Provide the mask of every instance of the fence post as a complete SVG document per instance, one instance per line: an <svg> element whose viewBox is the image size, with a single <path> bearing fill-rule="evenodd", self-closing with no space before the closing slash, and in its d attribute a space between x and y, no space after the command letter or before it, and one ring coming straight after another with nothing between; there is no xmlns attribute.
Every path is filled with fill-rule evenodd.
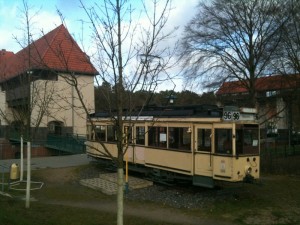
<svg viewBox="0 0 300 225"><path fill-rule="evenodd" d="M286 143L284 149L284 155L286 159L287 155Z"/></svg>

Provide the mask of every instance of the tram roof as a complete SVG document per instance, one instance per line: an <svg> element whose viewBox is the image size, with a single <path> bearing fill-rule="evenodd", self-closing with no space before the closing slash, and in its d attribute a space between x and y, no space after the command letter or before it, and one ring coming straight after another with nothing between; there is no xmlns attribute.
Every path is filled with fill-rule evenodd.
<svg viewBox="0 0 300 225"><path fill-rule="evenodd" d="M178 117L185 118L189 117L218 118L222 117L223 109L215 105L209 105L198 105L176 106L149 106L142 108L137 108L132 110L124 109L122 116L149 116L163 118L171 118ZM116 111L108 112L110 111L100 111L102 112L97 112L90 115L93 118L107 118L116 116Z"/></svg>

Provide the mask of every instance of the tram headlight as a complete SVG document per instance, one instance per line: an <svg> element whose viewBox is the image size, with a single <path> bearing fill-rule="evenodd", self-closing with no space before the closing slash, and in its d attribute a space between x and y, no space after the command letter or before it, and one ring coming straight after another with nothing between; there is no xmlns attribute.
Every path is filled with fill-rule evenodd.
<svg viewBox="0 0 300 225"><path fill-rule="evenodd" d="M250 175L252 172L252 168L250 166L246 166L245 169L245 173L246 175Z"/></svg>

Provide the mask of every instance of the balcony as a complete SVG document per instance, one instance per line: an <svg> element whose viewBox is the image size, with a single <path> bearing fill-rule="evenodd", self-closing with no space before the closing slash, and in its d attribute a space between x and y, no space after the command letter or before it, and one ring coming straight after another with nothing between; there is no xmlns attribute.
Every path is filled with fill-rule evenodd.
<svg viewBox="0 0 300 225"><path fill-rule="evenodd" d="M16 88L11 88L13 89L6 90L6 100L8 104L9 107L14 107L26 104L28 104L28 100L30 95L30 90L28 85L24 85Z"/></svg>

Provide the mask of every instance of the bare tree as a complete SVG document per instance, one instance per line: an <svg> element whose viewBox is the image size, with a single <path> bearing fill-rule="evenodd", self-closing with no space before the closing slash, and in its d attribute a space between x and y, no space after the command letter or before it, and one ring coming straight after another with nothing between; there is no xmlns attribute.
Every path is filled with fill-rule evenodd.
<svg viewBox="0 0 300 225"><path fill-rule="evenodd" d="M82 8L90 20L85 22L91 29L93 42L95 51L92 59L95 63L99 71L99 75L94 80L99 87L103 82L109 87L109 91L106 92L104 98L108 107L107 111L112 119L116 134L117 157L113 157L103 141L96 135L96 141L103 149L102 154L112 159L117 166L118 173L117 216L117 224L123 224L124 172L124 156L128 148L127 135L124 129L124 118L130 118L133 112L137 113L142 111L148 102L146 101L137 109L137 103L133 101L132 94L136 91L145 91L152 94L160 84L167 80L171 80L172 76L167 71L176 63L173 58L175 48L170 48L167 44L167 40L172 37L173 28L169 32L165 29L171 8L171 0L161 1L154 0L150 1L141 1L142 9L134 9L130 1L119 0L113 1L109 0L105 0L90 6L86 5L83 1L80 1ZM89 112L84 102L84 98L78 85L76 74L64 78L74 88L82 105L87 115ZM96 128L92 119L88 116L88 120L95 134ZM146 14L142 21L142 14Z"/></svg>
<svg viewBox="0 0 300 225"><path fill-rule="evenodd" d="M300 5L299 1L293 0L286 1L286 6L285 11L288 19L285 24L283 28L283 36L280 48L280 51L278 51L278 60L274 66L274 67L278 68L279 72L283 74L300 73L300 20L299 22L300 16Z"/></svg>
<svg viewBox="0 0 300 225"><path fill-rule="evenodd" d="M284 10L287 20L283 27L282 40L280 44L279 48L277 52L277 57L273 65L277 70L280 75L282 73L283 81L289 84L289 90L284 98L285 106L287 112L287 116L289 136L289 143L292 144L292 132L299 132L299 117L298 117L300 108L299 105L300 102L298 86L299 86L300 74L300 11L300 5L299 1L293 0L289 0L285 2ZM279 21L282 18L278 18Z"/></svg>
<svg viewBox="0 0 300 225"><path fill-rule="evenodd" d="M48 114L48 110L49 106L53 100L54 84L46 80L40 79L43 74L41 70L36 70L36 61L41 62L39 55L35 54L37 50L32 37L32 31L34 24L33 20L39 12L37 11L34 12L32 7L28 5L27 1L23 0L23 8L19 9L21 13L21 30L23 30L24 37L21 39L14 37L16 41L20 44L22 50L8 59L2 62L1 69L1 84L2 88L5 92L4 104L2 104L3 108L0 108L0 115L10 127L10 135L19 135L18 139L22 137L27 142L28 146L27 158L29 157L31 150L30 143L34 140L43 120L44 116ZM26 208L30 208L30 171L27 170L26 204ZM23 181L23 169L21 169L21 181ZM21 155L21 160L23 159L23 155ZM23 165L21 161L21 168Z"/></svg>
<svg viewBox="0 0 300 225"><path fill-rule="evenodd" d="M255 98L256 94L255 85L256 78L272 73L271 64L274 54L281 39L282 26L286 18L282 13L283 2L275 0L249 0L245 1L229 0L214 0L209 2L205 1L200 1L198 14L186 25L184 34L182 39L181 54L185 71L185 77L190 81L203 81L203 85L207 87L213 87L218 86L226 80L239 80L242 86L248 90L250 97L250 105L255 106L256 102ZM277 19L281 14L281 21Z"/></svg>

